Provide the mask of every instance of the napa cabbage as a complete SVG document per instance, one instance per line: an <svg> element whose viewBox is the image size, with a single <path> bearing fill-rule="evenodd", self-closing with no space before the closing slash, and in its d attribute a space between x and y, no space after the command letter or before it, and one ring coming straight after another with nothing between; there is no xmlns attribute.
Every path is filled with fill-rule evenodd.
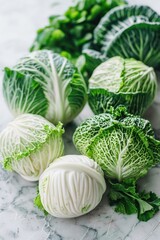
<svg viewBox="0 0 160 240"><path fill-rule="evenodd" d="M39 207L42 210L56 217L67 218L77 217L85 214L89 212L95 208L101 200L102 196L106 189L106 185L103 172L97 163L85 156L79 155L66 155L55 160L43 173L40 178L39 183L39 193L35 199L35 205Z"/></svg>

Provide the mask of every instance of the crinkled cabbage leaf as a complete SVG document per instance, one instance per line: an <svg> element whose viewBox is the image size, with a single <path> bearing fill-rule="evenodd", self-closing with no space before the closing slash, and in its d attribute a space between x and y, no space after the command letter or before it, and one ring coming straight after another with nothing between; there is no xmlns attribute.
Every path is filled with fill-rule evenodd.
<svg viewBox="0 0 160 240"><path fill-rule="evenodd" d="M160 161L160 142L154 138L154 134L150 122L137 116L129 115L125 112L124 113L123 108L119 113L121 114L110 114L108 113L100 114L89 119L82 123L76 130L73 136L73 141L77 149L80 153L88 156L95 160L102 168L104 171L106 176L112 179L117 179L118 181L122 181L126 179L131 178L137 179L145 175L150 168Z"/></svg>

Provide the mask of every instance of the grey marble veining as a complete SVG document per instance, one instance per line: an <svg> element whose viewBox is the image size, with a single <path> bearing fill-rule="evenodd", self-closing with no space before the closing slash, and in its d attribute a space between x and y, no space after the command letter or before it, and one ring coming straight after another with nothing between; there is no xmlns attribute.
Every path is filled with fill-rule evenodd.
<svg viewBox="0 0 160 240"><path fill-rule="evenodd" d="M136 215L127 216L115 213L113 209L109 206L106 193L102 201L95 210L84 216L72 219L61 219L55 218L49 215L46 217L37 209L33 205L33 199L36 194L36 189L37 183L31 183L24 180L15 173L9 173L5 171L0 166L0 240L10 240L14 239L19 240L97 240L160 240L160 212L153 219L146 223L137 221ZM2 79L2 70L4 66L10 66L16 63L18 58L26 54L35 36L36 29L47 24L47 17L52 14L62 12L69 5L70 1L64 0L58 1L50 0L46 1L40 0L29 0L25 1L19 0L0 0L0 70L0 79ZM72 135L77 125L84 119L92 114L87 106L80 115L76 118L75 122L68 125L66 131L64 139L65 143L65 154L77 153L72 143ZM146 177L141 180L140 184L142 189L151 190L160 195L160 168L157 167L152 169ZM157 94L156 100L144 117L151 120L153 127L160 128L160 94ZM7 123L13 118L7 109L2 97L2 93L0 93L0 130L4 128ZM160 0L146 0L142 1L136 0L130 0L130 3L142 3L150 5L156 10L160 12ZM0 92L1 90L1 80L0 82Z"/></svg>

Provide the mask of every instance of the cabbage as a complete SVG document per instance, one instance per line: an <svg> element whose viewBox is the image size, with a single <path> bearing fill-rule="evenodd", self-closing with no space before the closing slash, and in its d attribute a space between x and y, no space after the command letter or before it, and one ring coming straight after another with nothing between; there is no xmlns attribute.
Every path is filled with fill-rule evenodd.
<svg viewBox="0 0 160 240"><path fill-rule="evenodd" d="M10 109L14 115L18 115L24 113L31 113L40 115L44 117L55 124L56 124L60 121L65 124L73 120L82 109L86 101L86 86L82 76L78 71L77 68L66 59L55 53L51 51L44 50L42 51L37 51L30 54L24 58L20 60L18 64L11 69L6 67L4 71L3 90L4 96L7 103Z"/></svg>
<svg viewBox="0 0 160 240"><path fill-rule="evenodd" d="M159 42L160 36L160 16L153 10L149 6L130 5L126 6L117 7L108 12L101 20L95 30L94 35L94 40L96 45L98 45L100 50L104 54L108 57L119 56L126 58L130 58L132 57L143 62L149 66L156 67L160 67L160 46Z"/></svg>
<svg viewBox="0 0 160 240"><path fill-rule="evenodd" d="M94 113L96 114L108 112L111 106L115 108L120 105L126 106L127 112L140 115L144 113L146 109L150 106L155 96L157 85L157 80L156 75L153 68L145 65L141 62L134 59L124 59L120 57L114 57L99 65L94 71L89 81L89 104Z"/></svg>
<svg viewBox="0 0 160 240"><path fill-rule="evenodd" d="M78 151L82 154L86 155L91 158L95 160L101 167L107 177L109 178L118 180L120 182L126 179L135 178L133 179L138 179L146 174L149 169L160 161L160 141L155 140L153 131L149 122L137 116L129 115L126 114L122 107L121 111L112 114L106 113L95 116L87 120L80 125L76 130L73 136L73 141Z"/></svg>
<svg viewBox="0 0 160 240"><path fill-rule="evenodd" d="M100 114L85 121L77 128L73 136L73 142L79 152L95 160L101 167L104 172L109 188L109 193L108 193L110 205L115 205L115 211L124 214L130 214L137 213L138 220L147 221L153 217L159 210L160 204L160 199L155 193L151 192L146 193L145 191L139 192L137 184L138 179L146 174L150 168L160 162L160 141L156 140L150 122L139 117L127 113L125 107L119 107L116 110L112 108L111 113Z"/></svg>
<svg viewBox="0 0 160 240"><path fill-rule="evenodd" d="M106 189L106 185L101 168L92 160L85 156L77 155L67 155L54 161L43 173L40 178L39 183L39 194L35 200L35 205L56 217L67 218L77 217L85 214L89 212L95 208L101 200L102 196Z"/></svg>
<svg viewBox="0 0 160 240"><path fill-rule="evenodd" d="M62 128L62 124L60 122L55 128L55 126L40 116L29 114L24 114L17 117L14 121L10 122L6 128L0 133L0 152L2 159L3 167L7 170L12 170L18 173L25 179L30 181L34 181L38 180L43 171L47 168L52 161L63 154L64 145L63 144L62 135L64 131Z"/></svg>

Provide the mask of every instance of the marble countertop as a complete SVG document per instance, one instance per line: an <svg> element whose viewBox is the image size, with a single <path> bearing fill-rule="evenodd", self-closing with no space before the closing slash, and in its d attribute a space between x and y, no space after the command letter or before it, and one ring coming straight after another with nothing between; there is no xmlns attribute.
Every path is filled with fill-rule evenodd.
<svg viewBox="0 0 160 240"><path fill-rule="evenodd" d="M14 239L21 240L108 240L156 240L160 239L160 212L152 219L146 223L138 221L136 215L127 216L115 213L112 207L109 206L106 194L103 198L102 201L95 210L84 216L72 219L60 219L49 216L45 217L40 211L33 206L33 199L36 194L36 189L37 183L31 183L24 180L15 173L9 173L5 171L0 166L0 240L10 240ZM50 0L46 1L40 0L29 0L25 1L19 0L0 0L0 78L1 79L3 74L2 70L4 66L12 66L16 62L18 58L26 54L35 36L35 31L39 28L47 24L47 18L50 14L63 12L66 7L70 4L69 0L59 0ZM148 191L151 190L160 195L160 168L157 167L152 169L146 177L141 180L141 186ZM76 126L84 119L88 117L91 113L87 106L77 119L66 128L65 139L66 146L65 153L68 154L77 153L71 142L72 134ZM160 128L160 94L157 94L156 100L144 117L152 121L153 128ZM9 112L3 100L1 90L1 80L0 82L0 130L4 128L7 123L13 118ZM130 3L138 3L147 4L151 6L156 10L160 12L160 0L130 0Z"/></svg>

